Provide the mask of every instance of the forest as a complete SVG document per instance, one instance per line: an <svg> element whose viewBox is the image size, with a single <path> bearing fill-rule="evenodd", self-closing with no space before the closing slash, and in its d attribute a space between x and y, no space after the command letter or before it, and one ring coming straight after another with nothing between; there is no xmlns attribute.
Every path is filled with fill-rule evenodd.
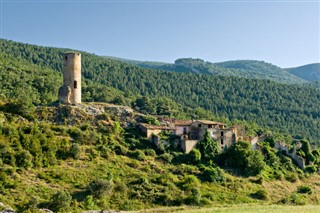
<svg viewBox="0 0 320 213"><path fill-rule="evenodd" d="M298 139L305 138L319 145L320 112L318 107L320 103L320 88L297 84L286 84L278 83L268 80L249 79L230 76L215 76L203 74L183 73L141 68L129 64L83 52L82 53L82 69L84 80L83 92L85 101L112 102L131 106L135 105L136 100L145 97L146 105L150 102L161 102L156 100L165 98L173 107L172 112L155 111L151 104L144 112L152 114L163 113L169 114L175 112L185 117L185 112L191 112L195 109L202 110L214 116L231 121L239 120L256 123L260 126L291 135ZM57 99L57 89L61 85L62 56L67 49L44 47L4 40L0 40L0 49L2 53L1 77L5 83L1 84L0 97L9 98L16 98L23 95L34 104L48 104ZM11 66L23 66L18 69L8 72ZM12 88L22 89L24 91L18 92ZM14 85L22 85L18 88ZM192 113L187 114L192 117Z"/></svg>

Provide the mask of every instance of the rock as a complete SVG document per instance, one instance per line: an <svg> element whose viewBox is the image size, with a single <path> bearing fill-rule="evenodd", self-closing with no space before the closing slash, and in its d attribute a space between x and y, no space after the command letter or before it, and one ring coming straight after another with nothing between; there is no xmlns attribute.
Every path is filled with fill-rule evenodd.
<svg viewBox="0 0 320 213"><path fill-rule="evenodd" d="M8 205L6 205L1 202L0 203L0 209L4 209L5 210L1 210L0 213L14 213L15 211Z"/></svg>

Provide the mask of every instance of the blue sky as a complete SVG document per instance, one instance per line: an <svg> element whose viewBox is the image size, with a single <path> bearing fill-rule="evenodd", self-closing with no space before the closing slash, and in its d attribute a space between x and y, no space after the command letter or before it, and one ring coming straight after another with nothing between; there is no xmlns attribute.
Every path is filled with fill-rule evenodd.
<svg viewBox="0 0 320 213"><path fill-rule="evenodd" d="M102 0L98 1L46 0L21 1L11 0L1 0L1 38L28 43L49 46L70 48L82 50L100 55L114 56L131 59L141 60L171 62L178 58L185 57L201 58L208 61L216 62L240 59L251 59L267 61L282 67L292 67L320 61L319 39L320 29L319 13L320 5L319 1L227 1L160 1L114 1Z"/></svg>

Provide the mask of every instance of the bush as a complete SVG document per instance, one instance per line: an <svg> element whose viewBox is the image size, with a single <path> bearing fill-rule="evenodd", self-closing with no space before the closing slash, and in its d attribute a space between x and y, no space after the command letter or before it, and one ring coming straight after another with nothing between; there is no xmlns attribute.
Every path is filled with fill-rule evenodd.
<svg viewBox="0 0 320 213"><path fill-rule="evenodd" d="M191 189L191 195L187 197L185 202L187 203L185 204L191 205L189 204L194 205L200 205L201 197L201 193L199 188L195 187Z"/></svg>
<svg viewBox="0 0 320 213"><path fill-rule="evenodd" d="M251 196L254 198L261 200L268 200L268 195L267 191L263 190L265 189L262 189L258 190L255 194L254 192Z"/></svg>
<svg viewBox="0 0 320 213"><path fill-rule="evenodd" d="M50 209L56 212L66 212L70 207L71 202L72 198L70 194L68 192L64 191L59 191L51 197L50 205Z"/></svg>
<svg viewBox="0 0 320 213"><path fill-rule="evenodd" d="M305 172L308 173L312 174L317 172L318 169L317 166L315 166L309 165L311 166L306 166L305 168Z"/></svg>
<svg viewBox="0 0 320 213"><path fill-rule="evenodd" d="M145 152L146 155L149 156L155 157L156 155L156 154L155 150L151 149L146 149Z"/></svg>
<svg viewBox="0 0 320 213"><path fill-rule="evenodd" d="M290 182L295 182L299 179L297 174L293 172L289 172L291 173L288 173L285 175L285 179Z"/></svg>
<svg viewBox="0 0 320 213"><path fill-rule="evenodd" d="M134 150L136 151L132 151L130 154L130 156L138 160L143 161L145 159L145 155L143 151L139 150Z"/></svg>
<svg viewBox="0 0 320 213"><path fill-rule="evenodd" d="M27 169L32 167L34 165L32 164L33 156L29 153L31 152L27 151L23 150L23 151L17 153L16 158L16 163L18 167L22 167Z"/></svg>
<svg viewBox="0 0 320 213"><path fill-rule="evenodd" d="M72 158L77 159L81 158L80 157L81 149L79 145L80 144L74 143L73 143L70 148L69 150L69 154Z"/></svg>
<svg viewBox="0 0 320 213"><path fill-rule="evenodd" d="M88 195L88 197L87 195L84 201L83 200L83 205L84 209L89 210L93 210L98 208L94 202L93 200L93 196L92 195Z"/></svg>
<svg viewBox="0 0 320 213"><path fill-rule="evenodd" d="M289 197L289 202L296 205L305 205L307 204L307 200L305 196L294 193Z"/></svg>
<svg viewBox="0 0 320 213"><path fill-rule="evenodd" d="M171 163L173 159L173 156L169 153L165 153L161 155L157 158L167 163Z"/></svg>
<svg viewBox="0 0 320 213"><path fill-rule="evenodd" d="M192 149L188 155L190 163L195 164L199 163L201 159L201 155L200 151L196 149Z"/></svg>
<svg viewBox="0 0 320 213"><path fill-rule="evenodd" d="M87 187L90 194L97 198L107 195L112 191L113 187L113 182L110 178L108 179L98 179L93 181L89 183L88 187Z"/></svg>
<svg viewBox="0 0 320 213"><path fill-rule="evenodd" d="M203 172L203 176L206 181L213 182L224 182L226 180L223 170L217 167L216 168L212 167L209 167L205 168Z"/></svg>
<svg viewBox="0 0 320 213"><path fill-rule="evenodd" d="M193 175L189 175L185 176L182 180L180 184L182 189L185 190L190 190L195 187L196 187L196 188L200 186L200 183L197 177Z"/></svg>
<svg viewBox="0 0 320 213"><path fill-rule="evenodd" d="M301 194L312 194L312 188L311 187L306 185L301 185L303 186L299 186L297 192Z"/></svg>

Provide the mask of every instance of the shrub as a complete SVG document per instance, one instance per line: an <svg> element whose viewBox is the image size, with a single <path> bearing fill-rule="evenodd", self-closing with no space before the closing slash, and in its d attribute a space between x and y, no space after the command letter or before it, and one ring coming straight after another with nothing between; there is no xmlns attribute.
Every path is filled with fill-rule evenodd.
<svg viewBox="0 0 320 213"><path fill-rule="evenodd" d="M32 164L33 156L29 153L31 152L27 151L23 150L23 151L17 153L16 158L16 163L18 167L22 167L27 169L32 167L34 165Z"/></svg>
<svg viewBox="0 0 320 213"><path fill-rule="evenodd" d="M201 197L201 193L199 188L195 187L191 189L191 195L187 197L185 203L191 205L189 204L196 205L200 205Z"/></svg>
<svg viewBox="0 0 320 213"><path fill-rule="evenodd" d="M72 158L77 159L81 158L80 157L81 149L79 145L80 144L74 143L73 143L70 148L69 150L69 154Z"/></svg>
<svg viewBox="0 0 320 213"><path fill-rule="evenodd" d="M293 172L289 172L291 173L288 173L285 175L285 179L288 181L293 182L295 182L299 179L297 174Z"/></svg>
<svg viewBox="0 0 320 213"><path fill-rule="evenodd" d="M201 153L200 151L196 149L192 149L188 155L190 163L196 164L200 162L201 158Z"/></svg>
<svg viewBox="0 0 320 213"><path fill-rule="evenodd" d="M134 150L136 151L132 151L130 154L130 156L138 160L143 161L145 159L145 155L143 151L139 150Z"/></svg>
<svg viewBox="0 0 320 213"><path fill-rule="evenodd" d="M252 197L260 200L268 200L268 195L267 191L263 190L265 189L261 189L251 195Z"/></svg>
<svg viewBox="0 0 320 213"><path fill-rule="evenodd" d="M307 204L307 200L305 196L294 193L289 197L290 204L291 203L297 205L305 205Z"/></svg>
<svg viewBox="0 0 320 213"><path fill-rule="evenodd" d="M200 185L200 183L197 177L193 175L188 175L186 176L182 179L182 180L180 184L182 189L185 190L189 190L195 187L199 187Z"/></svg>
<svg viewBox="0 0 320 213"><path fill-rule="evenodd" d="M93 210L98 208L94 202L93 200L93 196L92 195L88 195L88 197L87 195L83 202L83 205L84 209L89 210Z"/></svg>
<svg viewBox="0 0 320 213"><path fill-rule="evenodd" d="M203 174L205 180L211 182L224 182L226 178L225 177L223 170L217 167L216 168L212 167L208 167L204 169Z"/></svg>
<svg viewBox="0 0 320 213"><path fill-rule="evenodd" d="M151 149L146 149L145 152L146 155L149 156L155 157L156 155L156 154L155 150Z"/></svg>
<svg viewBox="0 0 320 213"><path fill-rule="evenodd" d="M110 179L98 179L89 183L88 187L87 187L90 194L98 198L107 195L112 191L113 187L113 181Z"/></svg>
<svg viewBox="0 0 320 213"><path fill-rule="evenodd" d="M115 145L114 150L117 155L126 155L128 152L128 148L124 146L120 145Z"/></svg>
<svg viewBox="0 0 320 213"><path fill-rule="evenodd" d="M312 194L312 188L311 187L306 185L301 185L303 186L299 186L297 192L303 194Z"/></svg>
<svg viewBox="0 0 320 213"><path fill-rule="evenodd" d="M72 198L70 194L68 192L64 191L59 191L51 197L50 205L49 205L52 210L56 212L65 212L69 209L71 202Z"/></svg>
<svg viewBox="0 0 320 213"><path fill-rule="evenodd" d="M311 166L306 166L305 168L305 172L308 173L312 174L317 172L317 170L318 170L316 166L309 165Z"/></svg>
<svg viewBox="0 0 320 213"><path fill-rule="evenodd" d="M165 153L161 155L157 158L167 163L171 163L172 159L173 161L173 156L169 153Z"/></svg>

